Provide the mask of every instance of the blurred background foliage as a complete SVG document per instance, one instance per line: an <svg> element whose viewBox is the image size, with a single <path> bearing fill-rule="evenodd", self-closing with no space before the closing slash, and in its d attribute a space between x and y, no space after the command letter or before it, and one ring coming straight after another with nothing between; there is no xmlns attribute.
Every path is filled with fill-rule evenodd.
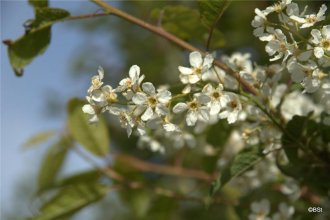
<svg viewBox="0 0 330 220"><path fill-rule="evenodd" d="M197 220L204 219L216 219L227 220L245 219L248 214L251 202L266 197L271 197L275 204L286 199L276 192L272 183L264 185L256 190L245 195L240 195L238 190L233 187L226 187L216 195L219 201L213 203L207 208L205 199L208 194L210 183L187 178L183 178L137 171L123 161L107 158L106 162L113 165L114 169L131 181L142 181L146 187L136 189L126 188L110 191L105 197L101 188L87 188L96 182L106 183L110 180L101 176L98 170L92 169L86 173L79 174L75 177L61 177L66 150L54 158L54 153L50 152L52 158L48 159L52 162L56 161L61 163L44 164L40 171L39 182L43 175L54 174L52 180L46 177L46 183L38 188L47 191L40 194L36 202L24 198L31 189L23 184L17 191L17 197L37 207L45 201L53 199L54 191L69 190L66 195L76 195L70 189L71 185L83 180L83 184L80 189L85 192L89 190L100 193L100 198L88 198L68 213L57 218L34 218L38 219L69 219L72 213L74 219L91 219L95 220L116 219L156 220L181 219ZM69 29L73 28L79 30L84 42L74 53L71 62L72 77L86 84L87 91L90 77L96 73L97 66L101 65L105 70L105 82L113 86L117 85L120 80L128 74L129 67L134 64L139 65L147 80L157 85L168 84L172 86L178 83L178 73L177 66L187 63L188 52L153 34L141 28L116 17L107 16L60 24ZM138 149L136 137L128 138L125 130L120 127L117 121L110 117L106 119L111 145L110 154L129 154L146 161L156 163L200 169L210 174L217 172L217 158L223 151L231 130L227 124L221 121L199 136L199 146L193 149L184 148L179 150L171 150L163 155L153 153L146 149ZM200 48L205 49L208 35L209 23L201 18L197 1L118 1L110 3L124 11L153 24L157 25ZM252 53L252 59L260 64L267 63L268 57L264 51L264 47L252 33L252 28L250 24L254 16L254 8L264 8L274 3L274 1L232 1L216 26L215 32L211 43L210 52L216 52L217 56L224 54L230 54L235 51L248 52ZM61 114L59 106L66 105L67 100L62 100L56 91L52 91L52 95L47 97L45 104L50 116L55 117ZM167 192L158 192L156 186L165 188L180 195L182 194L202 199L198 202L193 199L167 196ZM316 10L324 2L320 1L312 1L308 4ZM204 147L207 143L214 146L215 152L207 154ZM301 201L300 208L304 214L309 206L308 201ZM90 203L85 201L97 201L77 214L73 215L77 210ZM56 207L43 207L46 212L56 212ZM71 140L64 140L60 133L58 136L59 142L65 141L72 145ZM14 215L6 217L9 220L19 219ZM98 12L91 3L91 13ZM68 205L73 204L68 200L59 197ZM45 154L45 163L49 162ZM273 205L271 209L276 209L277 205ZM15 211L19 207L18 201Z"/></svg>

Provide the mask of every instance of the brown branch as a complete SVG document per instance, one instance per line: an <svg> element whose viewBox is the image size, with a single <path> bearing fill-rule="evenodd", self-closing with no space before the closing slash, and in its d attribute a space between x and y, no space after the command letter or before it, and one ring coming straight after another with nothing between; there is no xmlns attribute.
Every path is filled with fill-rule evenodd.
<svg viewBox="0 0 330 220"><path fill-rule="evenodd" d="M184 41L172 34L164 30L160 27L155 26L133 16L110 5L102 0L90 0L93 2L103 8L106 13L114 15L119 17L152 32L176 44L181 47L190 51L198 51L204 55L208 54L202 50L197 48L190 44ZM247 92L248 92L254 95L258 95L258 91L251 85L246 81L240 77L238 73L234 71L225 64L218 60L214 60L214 65L222 69L237 79Z"/></svg>
<svg viewBox="0 0 330 220"><path fill-rule="evenodd" d="M148 162L138 159L138 158L123 154L116 155L116 159L122 162L126 165L128 165L137 170L145 172L149 172L175 176L188 177L198 179L209 182L211 182L216 179L217 175L215 174L209 174L203 171L199 170L190 169L176 166L161 165Z"/></svg>

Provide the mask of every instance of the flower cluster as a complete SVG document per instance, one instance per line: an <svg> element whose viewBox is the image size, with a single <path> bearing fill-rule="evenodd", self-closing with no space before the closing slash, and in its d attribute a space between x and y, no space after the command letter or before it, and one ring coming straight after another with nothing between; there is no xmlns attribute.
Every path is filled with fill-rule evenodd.
<svg viewBox="0 0 330 220"><path fill-rule="evenodd" d="M92 77L90 89L88 89L87 104L83 106L83 111L91 115L90 122L97 122L99 113L107 112L118 117L122 127L126 128L129 137L134 130L140 137L139 145L143 146L147 142L150 146L151 150L156 151L164 152L164 146L158 141L169 133L175 145L179 147L186 146L194 146L196 142L191 134L186 129L195 126L197 130L205 124L215 123L221 119L227 119L228 123L233 123L237 121L242 110L242 105L239 96L231 92L225 91L221 81L214 82L206 80L208 75L217 74L213 67L213 56L207 55L203 58L199 52L192 52L189 57L191 67L185 67L179 66L179 77L182 83L185 87L181 93L173 96L169 90L165 87L156 88L151 82L144 82L144 75L140 75L140 69L137 65L133 65L129 71L128 77L120 81L116 88L103 84L104 72L101 66L98 71L98 75ZM180 118L185 118L185 123L180 122Z"/></svg>
<svg viewBox="0 0 330 220"><path fill-rule="evenodd" d="M255 29L253 34L262 41L267 42L265 49L269 56L273 56L269 61L276 61L282 59L282 65L290 74L293 82L301 84L307 93L315 93L329 77L329 71L325 71L330 65L330 59L329 55L330 49L330 25L322 25L322 21L324 21L327 8L325 4L322 5L317 13L306 14L307 7L300 13L298 5L290 0L283 0L263 10L257 9L255 11L256 15L251 24ZM278 21L271 21L271 14L277 14Z"/></svg>
<svg viewBox="0 0 330 220"><path fill-rule="evenodd" d="M196 51L189 54L189 60L190 66L178 66L178 75L182 88L181 92L174 94L169 86L156 87L150 82L145 82L139 66L134 65L129 69L128 77L120 81L118 86L114 88L103 83L104 71L100 67L97 75L92 77L90 87L87 92L87 104L83 106L83 111L91 115L90 122L97 122L99 114L106 112L117 117L122 127L126 129L128 136L135 134L139 136L138 146L142 148L147 146L151 151L164 153L169 145L176 148L203 146L205 154L214 155L216 150L206 140L204 131L220 121L230 124L237 123L230 136L236 138L235 143L228 148L224 147L224 151L218 161L220 167L225 167L238 151L237 147L241 142L241 147L261 146L263 148L264 160L232 182L243 192L247 189L260 187L264 182L277 181L280 171L276 165L276 158L272 152L282 153L281 149L283 126L295 115L312 115L321 118L324 124L330 125L330 79L329 75L330 59L330 25L323 25L327 8L324 4L317 13L306 14L307 8L300 13L298 5L290 0L283 0L263 10L256 9L252 25L255 29L253 34L262 41L266 42L265 51L270 57L271 65L264 66L253 63L251 54L235 52L230 56L224 55L219 58L222 62L243 80L256 90L256 94L249 94L242 87L241 82L220 68L213 65L214 56L210 54L204 55ZM279 204L278 211L270 217L271 209L268 200L252 203L249 219L290 219L294 213L294 208L283 203ZM291 183L287 177L281 177L284 181L280 190L293 201L300 197L300 189L297 183ZM322 112L326 112L325 117L319 117ZM271 21L275 17L279 18L275 21Z"/></svg>
<svg viewBox="0 0 330 220"><path fill-rule="evenodd" d="M249 216L249 220L287 220L292 219L293 213L294 215L295 210L293 206L290 206L283 202L278 205L278 210L277 212L273 214L272 218L268 217L268 216L270 212L270 202L266 199L262 199L261 201L257 202L253 202L251 205L251 212Z"/></svg>

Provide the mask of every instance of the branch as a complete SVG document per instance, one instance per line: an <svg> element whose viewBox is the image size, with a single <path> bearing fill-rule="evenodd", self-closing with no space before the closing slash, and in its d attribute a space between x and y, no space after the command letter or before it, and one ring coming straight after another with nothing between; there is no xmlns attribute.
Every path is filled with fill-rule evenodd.
<svg viewBox="0 0 330 220"><path fill-rule="evenodd" d="M103 8L106 13L114 15L119 17L141 27L162 37L163 38L168 40L176 44L181 47L190 51L197 51L205 56L207 53L182 40L174 35L166 31L159 27L155 26L133 16L110 5L102 0L90 0L93 2ZM237 79L247 92L248 92L254 95L258 95L258 91L251 85L246 81L240 77L238 73L234 71L225 64L217 60L214 60L214 65L222 69Z"/></svg>
<svg viewBox="0 0 330 220"><path fill-rule="evenodd" d="M203 171L199 170L190 169L176 166L161 165L148 162L138 159L138 158L123 154L118 154L116 157L117 160L122 162L126 165L128 165L137 170L145 172L150 172L168 175L187 177L198 179L209 182L211 182L216 179L217 174L209 174Z"/></svg>
<svg viewBox="0 0 330 220"><path fill-rule="evenodd" d="M104 16L108 16L110 14L108 13L95 13L91 14L87 14L75 16L71 16L65 19L68 20L76 20L90 18L95 18Z"/></svg>

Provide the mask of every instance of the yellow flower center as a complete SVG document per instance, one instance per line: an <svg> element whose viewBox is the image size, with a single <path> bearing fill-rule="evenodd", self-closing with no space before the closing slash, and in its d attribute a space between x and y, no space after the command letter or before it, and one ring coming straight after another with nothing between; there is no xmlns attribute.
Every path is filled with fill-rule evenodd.
<svg viewBox="0 0 330 220"><path fill-rule="evenodd" d="M151 96L148 98L148 102L149 106L153 107L152 108L156 107L157 103L157 99L155 97Z"/></svg>
<svg viewBox="0 0 330 220"><path fill-rule="evenodd" d="M330 40L328 39L322 39L321 42L321 47L327 50L330 50Z"/></svg>
<svg viewBox="0 0 330 220"><path fill-rule="evenodd" d="M191 110L196 110L198 106L198 103L195 101L193 101L188 104L188 105Z"/></svg>
<svg viewBox="0 0 330 220"><path fill-rule="evenodd" d="M220 97L220 93L216 91L214 92L213 92L212 96L214 99L218 99Z"/></svg>

